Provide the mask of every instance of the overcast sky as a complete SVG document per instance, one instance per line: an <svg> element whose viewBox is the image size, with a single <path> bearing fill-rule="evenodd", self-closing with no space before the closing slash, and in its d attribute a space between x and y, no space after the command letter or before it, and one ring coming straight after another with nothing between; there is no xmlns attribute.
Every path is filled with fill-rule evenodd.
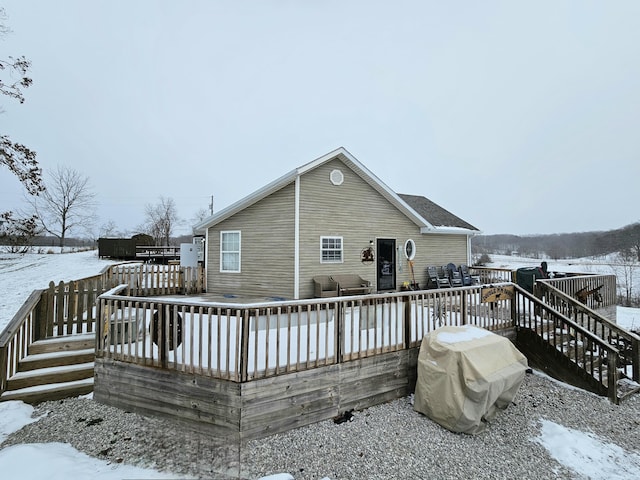
<svg viewBox="0 0 640 480"><path fill-rule="evenodd" d="M0 41L0 57L25 55L32 63L32 81L23 106L1 97L0 132L34 149L45 172L59 165L73 168L89 177L99 204L97 229L111 219L128 233L143 222L145 205L157 203L160 195L174 199L187 232L198 209L209 208L212 195L216 212L286 173L342 145L395 192L425 196L487 233L529 234L608 230L639 221L640 188L640 4L637 0L605 2L580 0L492 1L321 1L1 0L12 33ZM18 180L3 167L0 171L0 211L15 208L23 196Z"/></svg>

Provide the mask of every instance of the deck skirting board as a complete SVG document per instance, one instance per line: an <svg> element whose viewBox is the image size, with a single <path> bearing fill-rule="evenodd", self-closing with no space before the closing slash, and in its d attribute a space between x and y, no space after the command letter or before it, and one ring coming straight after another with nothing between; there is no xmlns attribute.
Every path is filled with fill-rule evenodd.
<svg viewBox="0 0 640 480"><path fill-rule="evenodd" d="M95 364L94 399L99 402L145 415L172 419L192 429L231 440L244 441L260 438L331 418L349 409L359 410L411 394L415 387L418 348L409 349L283 375L241 383L188 373L153 368L97 357Z"/></svg>

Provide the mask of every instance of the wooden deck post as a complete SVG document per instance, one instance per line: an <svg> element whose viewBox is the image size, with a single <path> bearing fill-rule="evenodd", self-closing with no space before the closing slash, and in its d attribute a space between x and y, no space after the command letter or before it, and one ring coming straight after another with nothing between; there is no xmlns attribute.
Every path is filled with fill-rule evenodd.
<svg viewBox="0 0 640 480"><path fill-rule="evenodd" d="M243 313L241 327L241 352L239 366L239 373L241 382L246 382L248 379L248 359L249 327L249 310L244 308ZM258 320L256 317L256 323Z"/></svg>
<svg viewBox="0 0 640 480"><path fill-rule="evenodd" d="M408 350L411 343L411 318L412 296L408 295L405 299L404 304L404 314L403 312L404 320L403 324L404 334L404 342L403 349Z"/></svg>
<svg viewBox="0 0 640 480"><path fill-rule="evenodd" d="M634 338L632 341L632 380L636 382L640 383L640 342Z"/></svg>
<svg viewBox="0 0 640 480"><path fill-rule="evenodd" d="M47 315L46 317L47 309L47 297L46 290L41 290L40 298L36 307L34 310L34 325L33 329L34 341L41 340L46 338L47 328Z"/></svg>
<svg viewBox="0 0 640 480"><path fill-rule="evenodd" d="M0 347L0 394L5 391L7 382L7 378L8 352L8 348L5 344L5 346Z"/></svg>
<svg viewBox="0 0 640 480"><path fill-rule="evenodd" d="M335 318L334 322L335 334L335 338L336 346L335 344L336 354L336 363L339 364L343 362L343 347L344 331L343 310L341 301L337 301L334 303L335 307Z"/></svg>
<svg viewBox="0 0 640 480"><path fill-rule="evenodd" d="M468 321L467 309L468 311L467 304L467 296L466 291L461 291L461 308L462 324L466 326L469 322Z"/></svg>
<svg viewBox="0 0 640 480"><path fill-rule="evenodd" d="M608 351L607 358L607 367L608 396L611 402L618 405L617 390L617 382L618 378L617 371L617 356Z"/></svg>

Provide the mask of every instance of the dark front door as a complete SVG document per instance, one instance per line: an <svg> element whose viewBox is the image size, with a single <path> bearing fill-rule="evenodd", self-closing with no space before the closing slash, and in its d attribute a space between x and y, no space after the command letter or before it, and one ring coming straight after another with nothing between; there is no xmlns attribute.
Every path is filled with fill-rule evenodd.
<svg viewBox="0 0 640 480"><path fill-rule="evenodd" d="M377 254L377 290L396 290L396 246L395 239L377 239L377 246L376 250Z"/></svg>

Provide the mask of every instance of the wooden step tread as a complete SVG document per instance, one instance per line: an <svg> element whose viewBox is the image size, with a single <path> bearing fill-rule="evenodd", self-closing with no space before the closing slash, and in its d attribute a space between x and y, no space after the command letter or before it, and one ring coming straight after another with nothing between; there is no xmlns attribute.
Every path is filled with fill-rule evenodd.
<svg viewBox="0 0 640 480"><path fill-rule="evenodd" d="M82 334L66 336L54 337L36 341L29 345L29 349L28 351L30 355L34 354L51 353L61 351L71 351L91 348L95 348L95 333L90 333L88 334Z"/></svg>
<svg viewBox="0 0 640 480"><path fill-rule="evenodd" d="M7 380L6 390L17 390L29 387L48 384L68 382L91 378L94 376L94 362L83 363L37 369L19 372Z"/></svg>
<svg viewBox="0 0 640 480"><path fill-rule="evenodd" d="M36 361L43 359L52 358L58 358L71 357L79 355L91 354L95 352L94 349L81 349L83 350L62 351L28 355L28 356L21 360L21 362L25 362Z"/></svg>
<svg viewBox="0 0 640 480"><path fill-rule="evenodd" d="M33 344L47 344L58 343L68 341L78 341L89 340L95 338L95 332L91 332L89 333L76 334L70 335L56 336L34 341Z"/></svg>
<svg viewBox="0 0 640 480"><path fill-rule="evenodd" d="M48 367L32 370L18 372L9 379L10 380L26 378L59 373L73 372L79 370L94 370L94 362L86 362L84 363L67 365L52 367Z"/></svg>
<svg viewBox="0 0 640 480"><path fill-rule="evenodd" d="M94 380L92 376L91 378L75 381L35 386L9 391L5 391L0 397L0 401L19 400L29 403L37 403L50 400L53 400L86 394L93 391L93 386Z"/></svg>
<svg viewBox="0 0 640 480"><path fill-rule="evenodd" d="M85 363L93 361L95 357L95 349L91 349L64 351L29 355L20 361L18 367L18 371L22 372L24 371L75 364Z"/></svg>

